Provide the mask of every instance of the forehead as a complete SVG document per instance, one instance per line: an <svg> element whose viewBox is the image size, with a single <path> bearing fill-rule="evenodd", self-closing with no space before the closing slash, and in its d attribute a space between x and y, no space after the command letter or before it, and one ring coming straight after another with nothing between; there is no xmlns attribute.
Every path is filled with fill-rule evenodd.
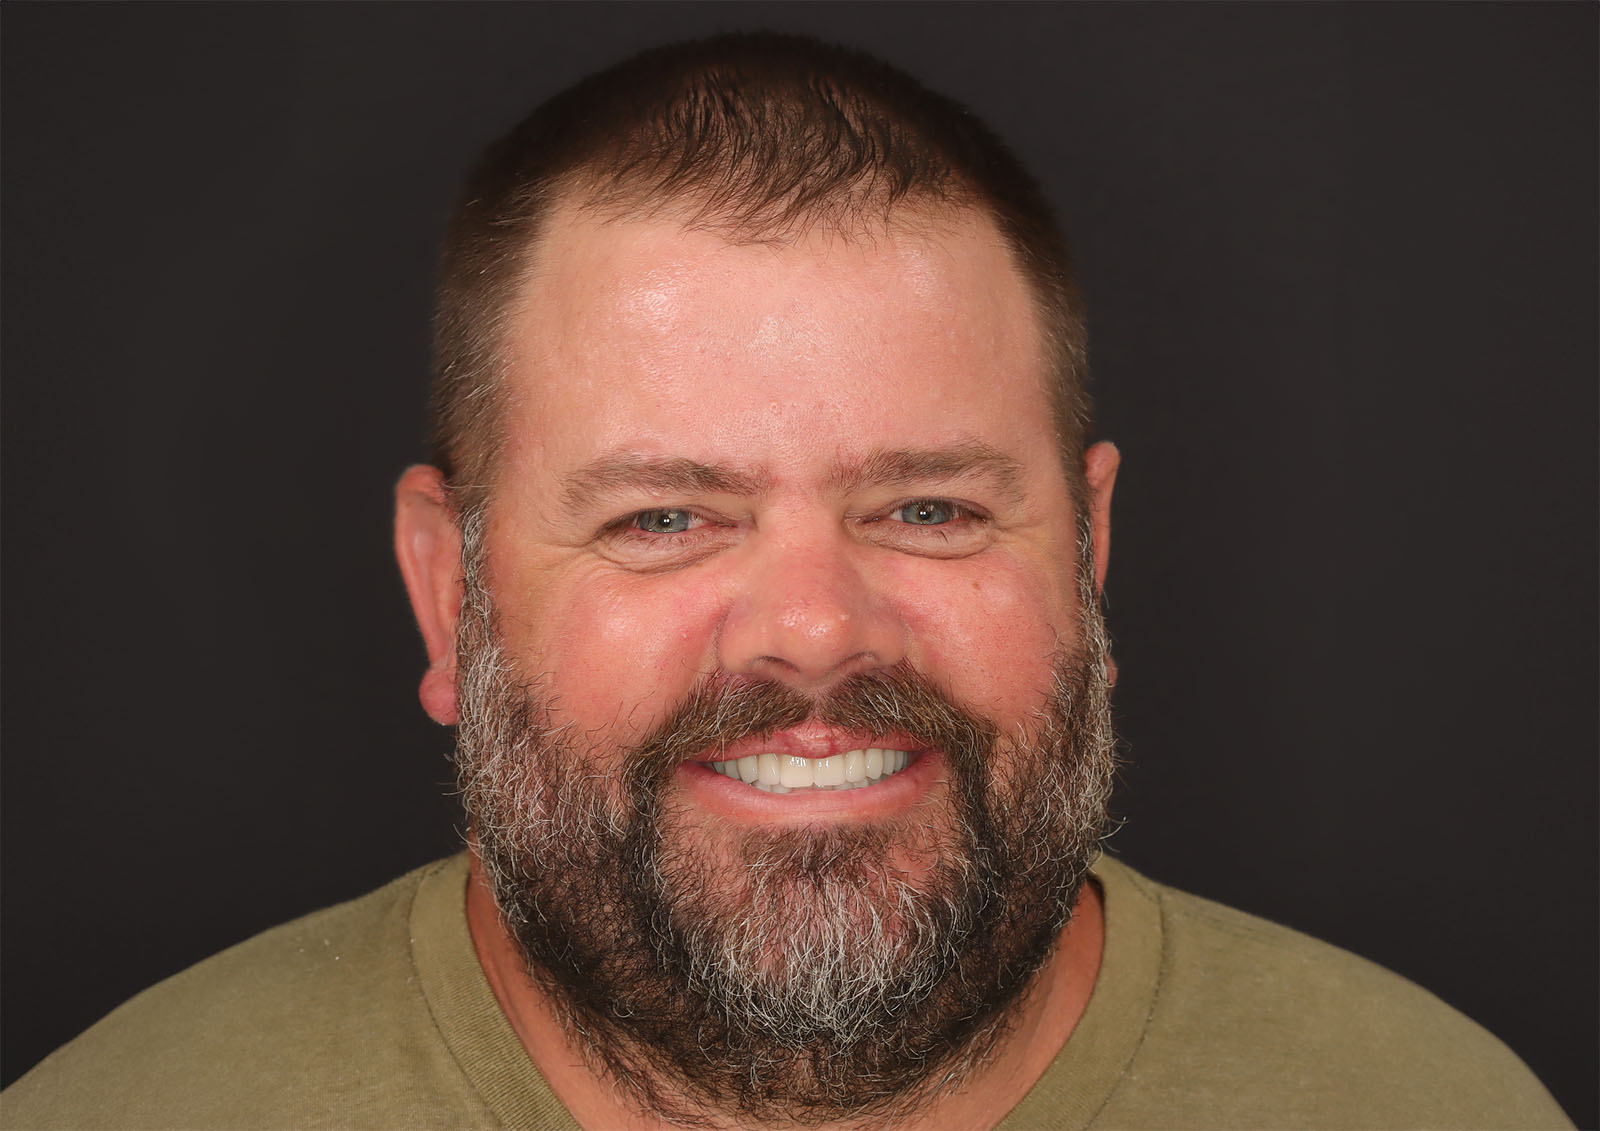
<svg viewBox="0 0 1600 1131"><path fill-rule="evenodd" d="M714 232L688 229L672 217L605 219L566 204L552 214L514 305L508 333L508 468L567 469L606 452L800 468L808 457L853 458L872 449L1007 439L1005 447L1020 458L1053 458L1055 446L1046 393L1046 354L1031 293L992 222L976 212L912 213L874 232L814 231L787 242L733 243Z"/></svg>

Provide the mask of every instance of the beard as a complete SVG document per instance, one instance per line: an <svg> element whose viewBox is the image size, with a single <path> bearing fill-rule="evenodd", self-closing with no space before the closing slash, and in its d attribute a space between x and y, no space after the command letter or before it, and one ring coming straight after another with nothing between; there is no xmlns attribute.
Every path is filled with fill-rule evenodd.
<svg viewBox="0 0 1600 1131"><path fill-rule="evenodd" d="M934 1086L956 1086L992 1049L1065 927L1106 828L1106 805L1115 764L1103 630L1086 543L1080 551L1080 647L1055 663L1055 685L1032 721L1007 734L907 665L856 675L817 697L776 682L724 676L706 678L638 743L621 748L560 723L538 681L521 674L501 646L481 569L481 528L470 514L463 521L465 596L458 629L457 775L477 847L506 928L580 1053L648 1112L683 1125L712 1124L716 1113L741 1125L890 1117L915 1107ZM871 734L901 733L944 756L947 783L933 805L869 824L730 831L707 823L676 799L671 786L681 764L729 744L812 720Z"/></svg>

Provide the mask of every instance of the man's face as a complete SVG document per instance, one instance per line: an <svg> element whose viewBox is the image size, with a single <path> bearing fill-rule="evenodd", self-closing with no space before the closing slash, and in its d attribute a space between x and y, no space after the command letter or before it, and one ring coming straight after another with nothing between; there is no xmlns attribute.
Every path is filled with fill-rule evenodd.
<svg viewBox="0 0 1600 1131"><path fill-rule="evenodd" d="M850 240L816 237L792 246L737 246L666 220L600 222L572 212L556 215L514 318L509 442L486 514L469 520L467 601L460 621L461 755L467 801L502 910L537 973L550 974L594 1040L625 1029L607 1057L618 1076L675 1070L689 1092L755 1113L863 1111L914 1085L954 1050L973 1049L1050 950L1098 835L1110 762L1101 639L1083 640L1080 624L1096 625L1043 385L1043 351L1027 293L990 225L964 216Z"/></svg>
<svg viewBox="0 0 1600 1131"><path fill-rule="evenodd" d="M600 222L571 211L553 218L512 329L510 440L495 486L485 547L503 646L522 671L538 674L560 722L619 746L637 741L704 676L763 677L816 693L853 674L907 663L1009 732L1045 701L1056 653L1076 641L1076 523L1044 391L1044 351L1029 295L992 226L975 217L848 240L818 236L795 246L732 246L713 233L683 231L673 220ZM938 752L912 750L913 764L874 788L768 794L690 761L675 778L674 799L707 836L747 828L867 821L936 804L941 787ZM771 751L811 759L862 748L892 736L854 735L812 727L783 732L750 749L703 752L722 760Z"/></svg>

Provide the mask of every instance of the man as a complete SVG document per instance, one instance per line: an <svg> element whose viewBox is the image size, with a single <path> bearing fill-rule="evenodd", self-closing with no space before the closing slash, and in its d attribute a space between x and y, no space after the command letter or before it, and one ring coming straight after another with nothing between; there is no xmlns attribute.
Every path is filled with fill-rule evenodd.
<svg viewBox="0 0 1600 1131"><path fill-rule="evenodd" d="M970 116L872 60L791 38L719 39L643 55L556 97L490 150L473 176L447 242L440 287L434 466L408 470L397 488L396 550L429 655L422 704L456 733L471 852L243 944L142 995L38 1067L5 1095L10 1125L537 1126L1559 1126L1564 1115L1509 1050L1413 985L1305 937L1159 886L1099 854L1115 746L1107 704L1114 671L1099 614L1118 452L1089 443L1084 328L1067 252L1032 181Z"/></svg>

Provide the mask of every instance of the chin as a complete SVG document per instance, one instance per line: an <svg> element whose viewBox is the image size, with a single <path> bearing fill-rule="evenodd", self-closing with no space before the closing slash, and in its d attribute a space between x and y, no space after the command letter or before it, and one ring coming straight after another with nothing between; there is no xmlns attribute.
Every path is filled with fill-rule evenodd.
<svg viewBox="0 0 1600 1131"><path fill-rule="evenodd" d="M670 818L663 822L658 869L662 893L678 931L771 977L802 977L802 953L874 951L879 959L914 950L927 916L912 910L933 900L948 905L960 904L973 873L971 837L948 805L940 805L937 820L925 811L880 822L765 828L752 828L714 819L687 824Z"/></svg>

